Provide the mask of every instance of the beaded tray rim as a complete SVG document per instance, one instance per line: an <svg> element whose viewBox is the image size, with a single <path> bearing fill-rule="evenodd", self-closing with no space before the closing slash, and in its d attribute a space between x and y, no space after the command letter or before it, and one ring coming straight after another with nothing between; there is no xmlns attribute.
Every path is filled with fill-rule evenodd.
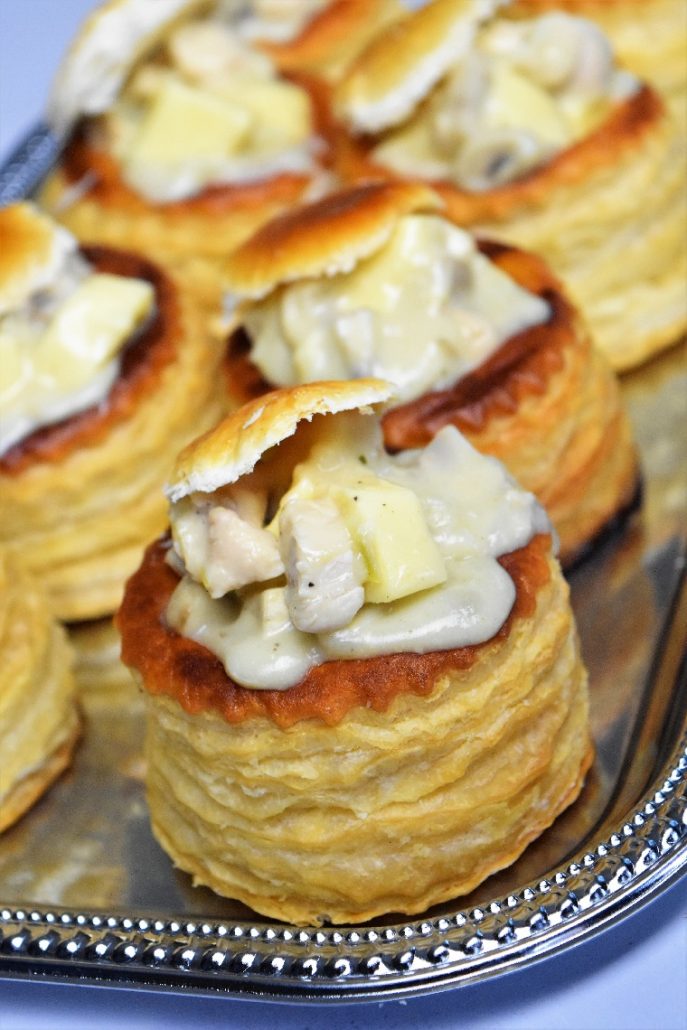
<svg viewBox="0 0 687 1030"><path fill-rule="evenodd" d="M24 978L40 975L58 981L98 982L124 986L173 987L215 993L297 1001L359 1001L427 992L482 980L555 953L612 926L674 883L687 868L687 736L685 732L675 753L642 801L617 830L544 879L483 907L436 918L409 921L383 928L299 928L244 921L227 922L180 920L29 906L0 907L0 975Z"/></svg>

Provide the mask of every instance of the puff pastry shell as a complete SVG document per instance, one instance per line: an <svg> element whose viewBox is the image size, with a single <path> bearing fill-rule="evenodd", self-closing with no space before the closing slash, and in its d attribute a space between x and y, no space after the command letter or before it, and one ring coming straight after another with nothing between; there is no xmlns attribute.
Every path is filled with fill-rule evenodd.
<svg viewBox="0 0 687 1030"><path fill-rule="evenodd" d="M140 258L100 247L84 251L98 269L148 277L155 287L158 316L148 331L148 347L140 364L127 367L126 361L105 405L38 432L16 445L0 461L0 543L22 552L30 568L40 576L57 615L64 620L84 620L112 613L119 603L125 579L136 566L145 543L165 525L165 503L160 489L178 450L188 439L220 417L225 405L221 381L216 373L221 361L221 348L208 334L197 304L166 275Z"/></svg>
<svg viewBox="0 0 687 1030"><path fill-rule="evenodd" d="M492 872L510 863L577 796L591 758L586 681L565 582L551 551L551 536L539 533L525 545L499 559L515 584L515 602L500 630L483 644L421 654L407 653L317 664L294 686L284 690L253 690L229 680L221 661L200 644L168 629L163 612L179 578L166 561L168 544L162 539L149 547L140 570L130 579L117 621L123 640L123 657L144 689L148 712L148 796L154 832L175 863L202 883L267 915L299 923L362 921L388 911L416 912L471 889ZM382 382L365 380L345 383L319 383L276 392L232 414L218 427L187 449L173 473L168 495L179 499L191 491L237 480L277 443L293 436L297 425L312 416L378 404L389 394ZM280 453L260 475L279 474L294 460Z"/></svg>
<svg viewBox="0 0 687 1030"><path fill-rule="evenodd" d="M217 892L240 900L263 914L296 923L361 921L389 911L412 913L471 890L489 874L511 863L576 797L591 759L586 684L565 584L546 537L539 537L515 555L521 566L516 612L496 638L479 647L427 656L393 656L365 661L328 663L286 692L247 691L230 683L215 657L189 640L179 650L155 613L165 606L165 586L151 572L176 579L154 550L132 582L120 618L127 661L139 665L148 708L148 796L154 832L174 863ZM249 714L238 717L231 701L236 693L259 694L258 700L236 701ZM204 685L205 672L212 666L214 679Z"/></svg>
<svg viewBox="0 0 687 1030"><path fill-rule="evenodd" d="M319 75L334 82L374 37L378 33L407 12L400 0L377 0L371 5L368 0L332 0L322 7L292 40L276 42L262 40L259 45L273 60L278 67L286 71L306 71Z"/></svg>
<svg viewBox="0 0 687 1030"><path fill-rule="evenodd" d="M55 621L43 592L17 559L1 548L0 553L0 751L0 832L11 825L35 802L70 763L80 726L72 668L72 654L64 629Z"/></svg>

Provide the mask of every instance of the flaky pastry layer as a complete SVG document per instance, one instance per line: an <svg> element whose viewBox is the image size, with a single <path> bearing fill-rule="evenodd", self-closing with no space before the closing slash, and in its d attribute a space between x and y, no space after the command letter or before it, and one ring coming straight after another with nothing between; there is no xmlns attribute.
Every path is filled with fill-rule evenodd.
<svg viewBox="0 0 687 1030"><path fill-rule="evenodd" d="M0 554L0 754L0 832L11 825L35 802L70 763L80 728L72 666L73 656L63 628L55 622L44 594L16 557L2 550Z"/></svg>
<svg viewBox="0 0 687 1030"><path fill-rule="evenodd" d="M92 701L95 694L109 700L121 698L126 705L136 694L130 670L120 661L121 643L119 635L110 618L72 624L68 628L69 638L74 654L74 677L79 692L87 692Z"/></svg>
<svg viewBox="0 0 687 1030"><path fill-rule="evenodd" d="M448 213L457 223L540 254L560 278L589 325L594 340L617 371L633 367L674 342L687 326L687 249L684 236L687 200L684 184L684 147L658 94L648 87L620 104L597 131L523 178L485 193L469 193L444 180L430 183L444 199ZM402 178L373 161L369 151L378 139L357 140L339 134L338 171L347 182L379 177L395 180Z"/></svg>
<svg viewBox="0 0 687 1030"><path fill-rule="evenodd" d="M200 310L192 298L165 275L136 257L92 250L98 268L147 276L155 287L158 309L144 354L133 345L123 358L122 371L105 404L42 430L20 442L0 462L0 543L23 553L31 569L39 574L59 617L68 621L95 618L111 613L119 603L125 579L137 565L144 545L166 525L166 507L161 488L179 449L198 432L218 419L226 406L217 374L222 348L208 336Z"/></svg>
<svg viewBox="0 0 687 1030"><path fill-rule="evenodd" d="M524 607L491 642L470 649L425 656L400 656L321 666L320 686L342 688L335 665L370 666L369 688L381 703L359 701L331 723L316 715L283 725L266 712L250 714L237 724L212 706L193 710L190 691L203 667L185 659L190 692L176 698L159 692L150 667L141 670L148 703L148 795L154 832L175 863L218 893L236 898L269 916L297 923L361 921L386 912L417 913L440 901L468 892L491 873L509 864L577 795L591 758L585 672L581 662L565 582L550 555L550 539L540 536L521 552L517 604L526 597ZM407 658L404 687L390 692L384 678L398 676L398 658ZM427 689L415 690L413 668L424 666Z"/></svg>

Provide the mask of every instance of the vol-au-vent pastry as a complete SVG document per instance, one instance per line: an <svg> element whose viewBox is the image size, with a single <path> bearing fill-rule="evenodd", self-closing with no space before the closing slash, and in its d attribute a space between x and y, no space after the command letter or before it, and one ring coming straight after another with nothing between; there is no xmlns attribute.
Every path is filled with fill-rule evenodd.
<svg viewBox="0 0 687 1030"><path fill-rule="evenodd" d="M687 6L683 0L517 0L511 12L516 16L533 16L552 10L560 10L588 18L598 23L607 35L620 62L645 80L657 86L677 115L683 118L679 128L684 131L685 108L687 104Z"/></svg>
<svg viewBox="0 0 687 1030"><path fill-rule="evenodd" d="M72 654L64 630L55 619L38 581L28 573L18 558L0 547L0 755L0 831L5 830L30 808L69 764L79 735L80 725L72 667Z"/></svg>
<svg viewBox="0 0 687 1030"><path fill-rule="evenodd" d="M637 464L630 430L614 376L552 274L539 258L507 245L479 242L445 216L439 197L426 186L407 183L373 183L338 193L269 222L228 258L223 271L233 325L227 362L229 390L236 403L272 388L317 380L378 376L395 384L394 404L383 420L386 445L393 451L425 445L446 424L455 424L479 450L497 456L546 508L559 535L562 561L567 565L633 498L637 482Z"/></svg>
<svg viewBox="0 0 687 1030"><path fill-rule="evenodd" d="M214 261L270 216L292 204L320 180L327 149L324 137L327 124L325 91L311 78L281 75L271 59L241 36L231 4L193 0L112 0L98 9L86 22L61 65L49 103L48 120L58 133L71 134L62 158L42 189L41 202L83 241L129 246L166 265L183 265L186 282L208 303L216 301Z"/></svg>
<svg viewBox="0 0 687 1030"><path fill-rule="evenodd" d="M147 705L148 795L154 833L175 863L196 881L270 916L300 923L360 921L390 911L414 913L466 891L515 859L578 794L591 757L586 682L564 580L553 554L549 522L533 495L519 488L497 460L478 454L453 425L444 428L427 447L392 456L385 451L376 408L391 396L387 383L370 379L312 384L274 392L239 409L181 454L169 485L171 536L151 545L117 615L125 659L143 687Z"/></svg>
<svg viewBox="0 0 687 1030"><path fill-rule="evenodd" d="M21 552L49 595L58 616L66 620L95 618L113 612L119 602L124 581L137 563L144 544L165 525L165 512L160 490L179 447L220 417L226 406L217 374L222 360L222 348L204 329L202 316L188 295L156 266L134 254L102 247L79 248L73 236L26 202L0 211L0 543Z"/></svg>
<svg viewBox="0 0 687 1030"><path fill-rule="evenodd" d="M435 0L380 35L355 62L337 89L336 108L350 131L339 136L338 171L346 181L375 177L428 180L441 194L452 217L461 224L539 253L560 277L589 324L595 341L617 370L632 367L676 340L687 325L687 248L684 231L687 203L684 185L684 144L658 92L616 62L609 41L596 24L559 10L534 18L512 19L485 0Z"/></svg>

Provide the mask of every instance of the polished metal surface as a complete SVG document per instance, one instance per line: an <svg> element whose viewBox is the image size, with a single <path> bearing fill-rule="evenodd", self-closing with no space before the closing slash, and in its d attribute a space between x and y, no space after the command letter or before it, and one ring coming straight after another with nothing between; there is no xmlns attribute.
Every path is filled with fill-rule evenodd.
<svg viewBox="0 0 687 1030"><path fill-rule="evenodd" d="M589 668L596 758L580 799L513 866L485 882L471 896L439 906L410 923L397 915L362 926L318 929L288 926L260 919L244 907L192 886L188 877L174 869L150 833L143 786L142 705L133 687L109 668L105 682L95 660L84 674L85 735L72 769L22 821L0 838L0 972L13 977L37 976L208 991L271 999L352 1001L431 991L496 975L580 942L621 918L682 875L687 867L687 671L684 658L687 617L685 570L687 555L685 437L687 430L687 370L683 345L624 379L623 389L641 449L643 503L621 528L602 543L569 577L584 655ZM17 183L16 170L0 170L0 184ZM35 159L27 183L36 177Z"/></svg>

